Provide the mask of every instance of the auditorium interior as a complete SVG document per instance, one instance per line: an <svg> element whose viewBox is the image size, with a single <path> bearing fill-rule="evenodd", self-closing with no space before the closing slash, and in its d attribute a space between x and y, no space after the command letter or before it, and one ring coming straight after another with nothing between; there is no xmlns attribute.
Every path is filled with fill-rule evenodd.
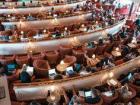
<svg viewBox="0 0 140 105"><path fill-rule="evenodd" d="M0 105L140 105L140 0L0 0Z"/></svg>

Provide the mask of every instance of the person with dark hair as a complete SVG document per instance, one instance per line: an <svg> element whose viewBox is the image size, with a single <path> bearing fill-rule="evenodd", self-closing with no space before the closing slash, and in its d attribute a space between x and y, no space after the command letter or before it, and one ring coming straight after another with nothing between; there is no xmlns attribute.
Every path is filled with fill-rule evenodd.
<svg viewBox="0 0 140 105"><path fill-rule="evenodd" d="M36 101L33 101L28 104L30 105L42 105L40 103Z"/></svg>
<svg viewBox="0 0 140 105"><path fill-rule="evenodd" d="M0 19L0 31L5 31L5 28Z"/></svg>
<svg viewBox="0 0 140 105"><path fill-rule="evenodd" d="M22 83L29 83L33 80L35 79L34 71L30 72L27 71L27 67L28 67L25 63L22 68L22 70L20 74L20 79Z"/></svg>

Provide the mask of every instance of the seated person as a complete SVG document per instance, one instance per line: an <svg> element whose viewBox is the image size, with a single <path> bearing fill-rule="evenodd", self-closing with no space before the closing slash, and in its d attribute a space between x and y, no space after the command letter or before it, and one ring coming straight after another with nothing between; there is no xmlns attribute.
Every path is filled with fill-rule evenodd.
<svg viewBox="0 0 140 105"><path fill-rule="evenodd" d="M104 58L98 63L97 63L96 67L100 67L104 69L106 69L110 67L114 67L116 65L114 64L112 59L108 57L106 57Z"/></svg>
<svg viewBox="0 0 140 105"><path fill-rule="evenodd" d="M90 89L92 90L85 91L85 102L89 104L95 104L99 102L100 100L100 98L97 92L98 91L94 89Z"/></svg>
<svg viewBox="0 0 140 105"><path fill-rule="evenodd" d="M11 75L15 73L16 72L17 64L13 63L6 65L6 75Z"/></svg>
<svg viewBox="0 0 140 105"><path fill-rule="evenodd" d="M129 89L129 88L127 84L126 84L120 88L120 92L123 98L127 98L131 96L132 94L131 90L130 92Z"/></svg>
<svg viewBox="0 0 140 105"><path fill-rule="evenodd" d="M135 73L137 74L134 74L134 80L133 84L134 84L138 86L140 86L140 82L139 73Z"/></svg>
<svg viewBox="0 0 140 105"><path fill-rule="evenodd" d="M121 56L125 56L130 52L130 48L127 46L123 46L121 54L123 55Z"/></svg>
<svg viewBox="0 0 140 105"><path fill-rule="evenodd" d="M34 73L34 72L33 68L28 66L25 64L24 64L21 70L20 77L21 82L24 83L29 83L35 78Z"/></svg>
<svg viewBox="0 0 140 105"><path fill-rule="evenodd" d="M30 105L42 105L40 103L36 101L33 101L28 104Z"/></svg>
<svg viewBox="0 0 140 105"><path fill-rule="evenodd" d="M78 72L77 73L82 69L83 65L77 63L75 64L74 65L74 71Z"/></svg>
<svg viewBox="0 0 140 105"><path fill-rule="evenodd" d="M27 15L27 20L30 21L36 20L35 19L30 13L28 17Z"/></svg>
<svg viewBox="0 0 140 105"><path fill-rule="evenodd" d="M83 96L78 96L74 87L73 87L72 91L73 95L70 100L68 105L84 105L85 101L84 103L84 99Z"/></svg>
<svg viewBox="0 0 140 105"><path fill-rule="evenodd" d="M84 66L83 65L79 73L81 76L86 75L88 75L91 71L90 67L88 68Z"/></svg>
<svg viewBox="0 0 140 105"><path fill-rule="evenodd" d="M1 63L0 64L0 75L4 73L5 71L5 70Z"/></svg>
<svg viewBox="0 0 140 105"><path fill-rule="evenodd" d="M97 71L97 68L95 67L91 67L87 66L86 69L87 72L92 72L93 73Z"/></svg>
<svg viewBox="0 0 140 105"><path fill-rule="evenodd" d="M88 43L87 44L87 48L93 48L95 46L90 42Z"/></svg>
<svg viewBox="0 0 140 105"><path fill-rule="evenodd" d="M123 84L127 83L133 79L133 73L128 73L128 74L123 76L123 77L120 81L121 84Z"/></svg>

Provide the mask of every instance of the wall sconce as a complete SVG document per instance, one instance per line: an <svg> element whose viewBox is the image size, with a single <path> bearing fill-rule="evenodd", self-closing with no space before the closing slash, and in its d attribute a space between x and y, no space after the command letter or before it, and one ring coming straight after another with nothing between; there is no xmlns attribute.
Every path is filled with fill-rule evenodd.
<svg viewBox="0 0 140 105"><path fill-rule="evenodd" d="M24 31L19 32L21 33L22 36L24 33Z"/></svg>

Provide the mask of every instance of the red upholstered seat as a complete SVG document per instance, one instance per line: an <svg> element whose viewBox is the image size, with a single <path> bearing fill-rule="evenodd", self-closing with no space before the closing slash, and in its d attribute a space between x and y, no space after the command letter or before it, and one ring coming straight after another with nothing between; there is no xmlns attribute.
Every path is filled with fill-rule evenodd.
<svg viewBox="0 0 140 105"><path fill-rule="evenodd" d="M0 58L0 62L2 65L6 65L12 63L14 63L15 59L15 55L10 55L12 56L1 56Z"/></svg>
<svg viewBox="0 0 140 105"><path fill-rule="evenodd" d="M12 105L29 105L27 103L23 102L12 101L11 104Z"/></svg>
<svg viewBox="0 0 140 105"><path fill-rule="evenodd" d="M95 48L86 48L87 53L88 57L92 57L93 53L94 55L97 47L93 47Z"/></svg>
<svg viewBox="0 0 140 105"><path fill-rule="evenodd" d="M58 51L48 51L50 52L47 52L46 51L45 56L48 61L50 65L56 65L57 64L59 59L59 55Z"/></svg>
<svg viewBox="0 0 140 105"><path fill-rule="evenodd" d="M106 45L100 45L98 46L97 47L96 54L99 55L103 55L106 47Z"/></svg>
<svg viewBox="0 0 140 105"><path fill-rule="evenodd" d="M122 59L115 61L115 64L116 66L124 63L124 60Z"/></svg>
<svg viewBox="0 0 140 105"><path fill-rule="evenodd" d="M48 71L50 68L50 66L47 60L35 60L33 63L34 69L35 67L37 77L42 78L47 77L48 73Z"/></svg>
<svg viewBox="0 0 140 105"><path fill-rule="evenodd" d="M40 53L35 53L37 54L33 54L29 55L33 63L34 60L42 59L43 60L44 59L44 55Z"/></svg>
<svg viewBox="0 0 140 105"><path fill-rule="evenodd" d="M132 93L132 95L127 98L123 99L125 98L122 98L122 101L126 103L132 100L136 95L136 90L133 88L129 86L129 91L133 92Z"/></svg>
<svg viewBox="0 0 140 105"><path fill-rule="evenodd" d="M138 86L134 84L130 83L129 86L130 86L134 89L135 89L137 93L140 93L140 86Z"/></svg>
<svg viewBox="0 0 140 105"><path fill-rule="evenodd" d="M73 50L73 55L77 58L77 62L80 63L84 63L86 60L84 56L86 54L86 50L82 48L77 48L79 49L73 49L72 52Z"/></svg>
<svg viewBox="0 0 140 105"><path fill-rule="evenodd" d="M119 96L118 92L115 92L114 96L109 97L102 94L103 102L104 100L104 105L111 105L111 102L115 101L118 97Z"/></svg>
<svg viewBox="0 0 140 105"><path fill-rule="evenodd" d="M72 53L72 46L70 45L61 45L59 48L61 58L64 58L66 54L67 55L71 55Z"/></svg>
<svg viewBox="0 0 140 105"><path fill-rule="evenodd" d="M65 63L66 63L70 66L74 64L76 61L76 57L74 56L70 56L66 55L64 59L63 59Z"/></svg>

